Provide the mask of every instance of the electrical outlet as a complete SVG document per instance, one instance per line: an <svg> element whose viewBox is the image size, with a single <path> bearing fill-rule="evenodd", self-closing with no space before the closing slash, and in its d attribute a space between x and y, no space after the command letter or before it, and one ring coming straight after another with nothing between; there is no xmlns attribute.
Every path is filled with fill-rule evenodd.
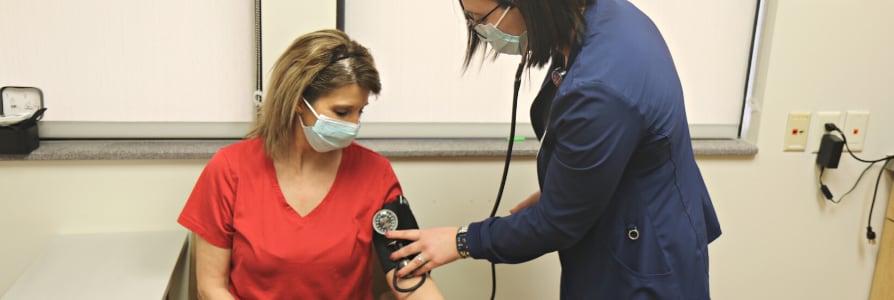
<svg viewBox="0 0 894 300"><path fill-rule="evenodd" d="M790 112L788 115L788 119L785 132L784 145L784 151L804 151L806 147L811 114L810 112Z"/></svg>
<svg viewBox="0 0 894 300"><path fill-rule="evenodd" d="M849 150L855 152L859 152L863 150L865 141L865 137L867 133L867 129L869 118L869 111L847 111L845 126L841 128L845 135Z"/></svg>
<svg viewBox="0 0 894 300"><path fill-rule="evenodd" d="M841 126L841 112L837 111L822 111L817 113L810 127L810 133L808 139L807 145L811 152L816 153L818 150L823 136L826 132L824 126L827 123L833 123L840 128Z"/></svg>

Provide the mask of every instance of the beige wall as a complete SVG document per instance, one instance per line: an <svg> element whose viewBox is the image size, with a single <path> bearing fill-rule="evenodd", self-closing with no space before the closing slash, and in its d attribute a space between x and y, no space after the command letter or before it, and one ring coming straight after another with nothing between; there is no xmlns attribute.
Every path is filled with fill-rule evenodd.
<svg viewBox="0 0 894 300"><path fill-rule="evenodd" d="M767 25L761 54L756 93L756 122L748 137L759 145L760 153L753 159L726 159L700 158L699 163L708 183L724 229L724 236L711 246L711 272L713 294L716 299L868 299L878 245L868 243L864 236L876 172L870 172L848 199L837 205L824 200L817 188L818 171L814 166L815 156L804 152L782 153L787 113L791 111L845 111L851 109L869 110L871 114L863 158L877 158L894 152L894 92L890 89L894 79L894 58L890 54L894 45L894 21L884 13L894 9L894 1L807 1L768 1ZM853 183L865 165L845 156L838 170L827 171L824 177L836 197L840 197ZM880 231L890 185L890 174L883 178L873 219L874 230Z"/></svg>
<svg viewBox="0 0 894 300"><path fill-rule="evenodd" d="M863 239L874 177L865 179L848 199L835 206L823 200L817 191L814 155L802 152L786 153L781 151L787 112L860 109L872 111L863 157L875 157L894 152L894 136L886 130L894 129L894 57L894 20L885 15L894 9L894 1L853 0L844 6L841 1L824 0L802 1L769 1L767 24L756 93L758 113L748 137L760 147L760 153L752 158L698 158L715 203L725 234L711 246L712 293L715 299L867 299L878 246ZM0 162L0 294L9 287L53 234L68 233L152 230L178 228L175 219L205 161L201 160L170 161L92 161ZM423 226L459 225L488 215L497 188L502 162L498 159L438 159L416 160L397 159L393 164ZM558 265L555 255L547 255L531 263L498 267L498 299L556 299L558 294ZM449 299L480 299L488 297L490 288L488 264L478 261L461 261L439 269L435 275ZM528 159L513 163L502 213L535 188L534 162ZM840 168L826 173L826 181L838 196L852 184L864 165L844 156ZM890 176L885 176L873 220L879 232L890 184Z"/></svg>

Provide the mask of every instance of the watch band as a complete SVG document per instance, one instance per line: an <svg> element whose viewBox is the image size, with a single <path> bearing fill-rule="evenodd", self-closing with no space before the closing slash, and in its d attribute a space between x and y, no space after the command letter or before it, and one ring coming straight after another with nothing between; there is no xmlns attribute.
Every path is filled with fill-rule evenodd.
<svg viewBox="0 0 894 300"><path fill-rule="evenodd" d="M469 248L467 241L467 236L468 226L463 226L458 229L456 236L456 247L461 259L462 258L466 258L470 256Z"/></svg>

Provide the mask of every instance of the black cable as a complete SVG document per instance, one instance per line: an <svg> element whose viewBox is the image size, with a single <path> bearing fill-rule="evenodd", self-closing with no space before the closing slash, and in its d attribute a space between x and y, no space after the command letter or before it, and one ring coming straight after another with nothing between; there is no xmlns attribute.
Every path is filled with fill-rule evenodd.
<svg viewBox="0 0 894 300"><path fill-rule="evenodd" d="M833 203L837 204L849 195L857 187L859 183L870 168L876 164L871 162L861 173L858 178L849 190L844 194L837 200L835 200L830 190L827 185L823 183L822 178L825 168L820 167L819 181L820 187L826 199Z"/></svg>
<svg viewBox="0 0 894 300"><path fill-rule="evenodd" d="M825 168L821 166L820 171L818 178L818 182L820 186L820 189L826 199L836 204L840 202L840 198L838 201L835 201L833 196L828 186L823 183L822 178Z"/></svg>
<svg viewBox="0 0 894 300"><path fill-rule="evenodd" d="M824 124L826 131L837 131L841 136L842 140L849 155L858 161L866 163L874 164L878 162L885 162L879 171L873 193L873 197L871 202L869 214L867 222L867 227L866 238L870 240L875 240L876 234L872 228L871 223L872 217L877 196L878 189L882 175L889 161L894 160L894 155L889 155L879 159L873 160L867 160L857 157L850 148L847 142L845 133L833 123ZM828 189L824 184L820 188L825 188L824 195ZM823 171L821 169L821 177Z"/></svg>
<svg viewBox="0 0 894 300"><path fill-rule="evenodd" d="M871 224L873 213L878 191L879 186L882 175L886 168L887 162L892 159L890 156L886 160L885 159L886 163L883 165L878 174L876 184L873 193L867 224L867 231L866 235L867 239L871 240L875 240L877 234L873 230Z"/></svg>
<svg viewBox="0 0 894 300"><path fill-rule="evenodd" d="M849 155L855 159L861 162L868 163L875 163L889 160L894 159L894 155L886 156L880 159L872 160L868 160L862 159L856 156L851 150L848 145L845 133L833 123L824 124L826 131L835 131L840 134Z"/></svg>

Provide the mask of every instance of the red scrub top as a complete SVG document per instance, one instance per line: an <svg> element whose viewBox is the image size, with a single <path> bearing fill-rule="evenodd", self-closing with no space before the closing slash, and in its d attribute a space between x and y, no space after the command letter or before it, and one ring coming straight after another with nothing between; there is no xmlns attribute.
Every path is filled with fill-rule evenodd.
<svg viewBox="0 0 894 300"><path fill-rule="evenodd" d="M372 216L387 202L393 201L402 192L388 159L355 143L344 149L341 162L331 189L319 205L305 216L299 215L285 200L279 187L272 161L265 154L261 140L256 138L238 142L223 148L214 155L200 176L179 218L178 222L213 245L232 250L229 289L237 299L372 299L370 269L372 229Z"/></svg>

